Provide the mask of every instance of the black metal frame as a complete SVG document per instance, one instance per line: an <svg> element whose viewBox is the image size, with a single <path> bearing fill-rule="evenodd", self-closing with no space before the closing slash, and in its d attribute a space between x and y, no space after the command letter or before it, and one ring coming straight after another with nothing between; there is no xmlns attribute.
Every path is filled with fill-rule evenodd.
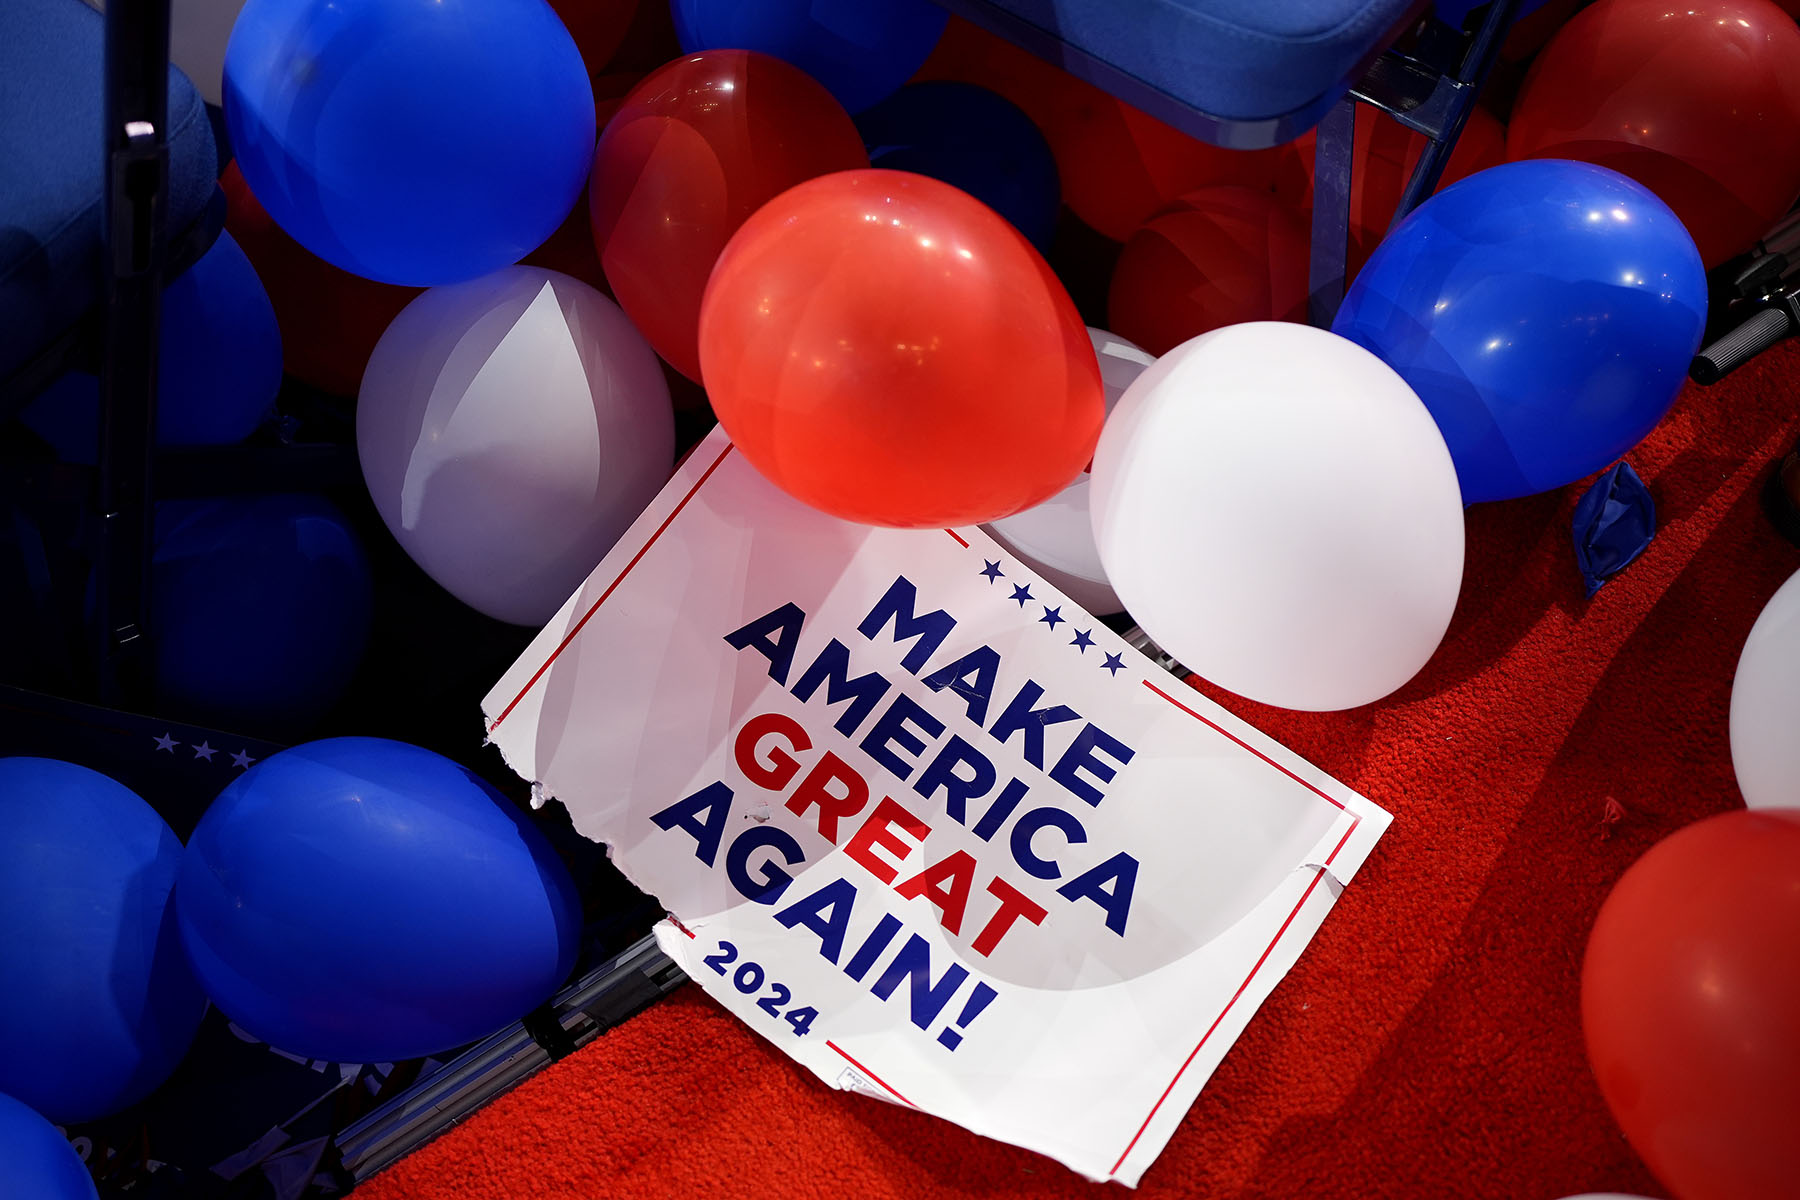
<svg viewBox="0 0 1800 1200"><path fill-rule="evenodd" d="M100 698L110 705L150 695L152 667L149 574L152 543L153 456L168 179L167 116L171 0L112 0L105 9L105 231L107 269L100 369L100 440L95 500L99 520L94 569L99 638L96 663Z"/></svg>
<svg viewBox="0 0 1800 1200"><path fill-rule="evenodd" d="M1382 54L1319 126L1315 152L1313 225L1309 280L1309 322L1328 329L1343 299L1346 284L1351 170L1354 159L1355 103L1369 103L1427 138L1426 149L1409 177L1391 223L1390 230L1434 192L1513 21L1520 0L1493 0L1479 25L1463 39L1445 39L1442 24L1429 30L1420 53L1406 53L1394 48Z"/></svg>
<svg viewBox="0 0 1800 1200"><path fill-rule="evenodd" d="M1481 88L1495 62L1520 0L1492 0L1474 31L1450 30L1424 13L1423 3L1414 8L1414 21L1395 30L1396 39L1408 32L1427 31L1413 52L1382 47L1359 67L1356 82L1343 96L1331 91L1292 112L1260 120L1240 120L1201 112L1110 63L1062 41L1060 37L993 5L992 0L937 0L940 5L1177 128L1211 144L1238 149L1260 149L1287 142L1316 127L1312 241L1309 271L1309 322L1328 328L1344 296L1347 265L1355 103L1370 103L1428 139L1428 146L1408 181L1394 219L1396 223L1434 191Z"/></svg>
<svg viewBox="0 0 1800 1200"><path fill-rule="evenodd" d="M83 511L81 540L92 577L93 633L59 645L57 675L70 690L116 708L145 710L154 694L153 629L149 581L153 550L154 500L282 490L323 490L353 484L360 476L349 444L265 444L159 450L154 443L162 289L209 251L225 224L225 197L217 187L198 217L180 229L168 228L169 178L168 103L170 0L117 0L104 13L101 299L95 308L0 381L0 418L10 418L66 371L89 370L99 377L99 441L96 467L32 461L9 463L1 497L35 524L57 509ZM51 604L51 585L45 584L38 608ZM87 653L69 654L78 641Z"/></svg>

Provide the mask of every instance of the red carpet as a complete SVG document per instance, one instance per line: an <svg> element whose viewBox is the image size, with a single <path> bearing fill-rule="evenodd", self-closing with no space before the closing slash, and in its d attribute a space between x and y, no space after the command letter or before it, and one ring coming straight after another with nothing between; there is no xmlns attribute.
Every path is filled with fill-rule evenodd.
<svg viewBox="0 0 1800 1200"><path fill-rule="evenodd" d="M1220 695L1219 700L1394 812L1395 824L1298 965L1261 1010L1142 1184L1146 1197L1548 1199L1591 1190L1667 1195L1640 1164L1607 1114L1586 1065L1578 1021L1578 972L1586 934L1611 882L1653 842L1695 819L1738 805L1726 742L1729 689L1737 654L1761 606L1800 561L1760 515L1757 495L1770 458L1793 444L1800 401L1800 349L1772 351L1720 388L1690 389L1657 432L1630 459L1655 491L1661 532L1645 555L1589 602L1573 563L1568 522L1578 490L1471 510L1465 592L1448 640L1423 675L1389 702L1343 714L1283 714ZM685 990L540 1076L358 1191L358 1200L722 1196L905 1198L1093 1195L1101 1190L1042 1157L982 1140L932 1118L825 1088L693 990ZM1610 799L1624 817L1603 826Z"/></svg>

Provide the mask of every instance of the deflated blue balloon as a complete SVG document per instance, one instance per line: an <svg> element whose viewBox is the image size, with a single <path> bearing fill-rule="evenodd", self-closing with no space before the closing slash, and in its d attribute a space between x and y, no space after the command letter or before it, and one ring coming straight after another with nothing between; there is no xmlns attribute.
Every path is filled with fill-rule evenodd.
<svg viewBox="0 0 1800 1200"><path fill-rule="evenodd" d="M337 738L296 746L251 767L219 795L191 836L175 893L181 938L208 995L228 1017L252 1035L290 1053L341 1063L393 1061L439 1053L482 1037L528 1013L552 994L573 967L581 922L579 897L569 874L544 837L519 810L473 773L433 752L382 738Z"/></svg>
<svg viewBox="0 0 1800 1200"><path fill-rule="evenodd" d="M272 410L282 381L283 363L280 333L269 297L249 260L230 234L222 232L208 252L164 289L158 358L157 443L172 446L233 444L249 437ZM21 420L52 446L64 461L91 465L96 461L99 417L98 379L88 372L70 372L20 412Z"/></svg>
<svg viewBox="0 0 1800 1200"><path fill-rule="evenodd" d="M321 496L265 493L158 504L152 575L157 694L161 710L203 724L284 735L305 729L333 704L352 680L369 638L374 592L362 543L337 508Z"/></svg>
<svg viewBox="0 0 1800 1200"><path fill-rule="evenodd" d="M572 38L549 4L535 0L249 0L235 21L224 64L224 107L233 150L250 190L279 226L314 254L354 274L392 284L428 286L465 280L516 262L547 239L568 215L584 186L595 148L595 112L588 72Z"/></svg>
<svg viewBox="0 0 1800 1200"><path fill-rule="evenodd" d="M960 188L996 211L1043 251L1054 234L1061 198L1055 159L1044 136L1024 112L992 91L966 83L943 81L908 85L855 119L869 153L871 166L926 175Z"/></svg>
<svg viewBox="0 0 1800 1200"><path fill-rule="evenodd" d="M1583 576L1589 597L1643 553L1656 534L1655 506L1650 491L1630 465L1622 460L1603 473L1578 501L1572 517L1572 536L1578 568Z"/></svg>
<svg viewBox="0 0 1800 1200"><path fill-rule="evenodd" d="M0 1094L0 1171L6 1195L37 1200L97 1200L97 1190L92 1178L73 1146L52 1124L29 1107L8 1096Z"/></svg>
<svg viewBox="0 0 1800 1200"><path fill-rule="evenodd" d="M1466 502L1503 499L1557 488L1607 466L1653 429L1680 391L1704 329L1707 295L1704 269L1692 239L1670 209L1640 184L1605 168L1555 159L1504 164L1468 177L1427 200L1381 243L1350 289L1331 328L1375 353L1405 378L1433 414L1450 448Z"/></svg>
<svg viewBox="0 0 1800 1200"><path fill-rule="evenodd" d="M672 0L671 9L677 35L684 52L710 49L740 49L760 51L798 66L826 87L852 115L893 94L919 69L936 45L948 21L948 11L931 0Z"/></svg>
<svg viewBox="0 0 1800 1200"><path fill-rule="evenodd" d="M187 1052L206 1009L205 999L181 952L168 904L182 855L181 843L160 816L134 792L106 776L76 764L44 758L14 757L0 762L0 1090L55 1122L70 1123L105 1117L141 1100L166 1079ZM0 1195L39 1196L29 1188L13 1192L13 1155L0 1148Z"/></svg>

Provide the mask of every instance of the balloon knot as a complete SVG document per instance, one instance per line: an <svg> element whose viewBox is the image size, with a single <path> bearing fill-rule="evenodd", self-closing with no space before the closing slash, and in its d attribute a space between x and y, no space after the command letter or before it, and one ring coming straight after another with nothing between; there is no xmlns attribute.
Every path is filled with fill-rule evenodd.
<svg viewBox="0 0 1800 1200"><path fill-rule="evenodd" d="M1604 841L1608 839L1612 831L1612 827L1623 821L1627 814L1626 809L1613 797L1609 795L1605 797L1602 815L1599 822L1599 840Z"/></svg>

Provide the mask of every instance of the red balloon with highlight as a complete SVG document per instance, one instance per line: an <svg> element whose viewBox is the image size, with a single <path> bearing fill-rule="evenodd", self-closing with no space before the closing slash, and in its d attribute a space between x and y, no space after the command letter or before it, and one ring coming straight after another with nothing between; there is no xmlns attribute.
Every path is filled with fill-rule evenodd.
<svg viewBox="0 0 1800 1200"><path fill-rule="evenodd" d="M776 198L742 226L718 261L701 312L700 353L706 387L721 422L744 454L766 477L802 501L847 520L901 528L985 523L1043 501L1073 480L1090 459L1105 414L1099 366L1084 324L1062 285L1023 236L993 211L949 184L896 170L861 170L814 179Z"/></svg>

